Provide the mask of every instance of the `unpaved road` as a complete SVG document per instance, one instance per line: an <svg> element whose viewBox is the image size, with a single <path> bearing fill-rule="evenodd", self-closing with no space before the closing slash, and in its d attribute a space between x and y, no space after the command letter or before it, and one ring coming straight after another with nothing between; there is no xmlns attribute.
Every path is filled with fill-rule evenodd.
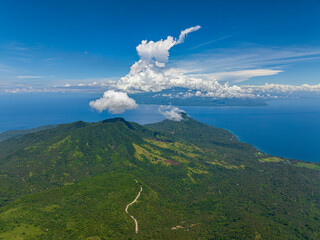
<svg viewBox="0 0 320 240"><path fill-rule="evenodd" d="M140 196L141 193L143 189L142 190L142 185L140 185L140 190L138 194L134 200L126 206L125 211L134 221L135 223L135 232L138 233L138 221L133 217L135 216L130 215L128 212L128 210L129 206L130 206L136 202ZM138 183L137 179L136 181L135 179L136 183Z"/></svg>

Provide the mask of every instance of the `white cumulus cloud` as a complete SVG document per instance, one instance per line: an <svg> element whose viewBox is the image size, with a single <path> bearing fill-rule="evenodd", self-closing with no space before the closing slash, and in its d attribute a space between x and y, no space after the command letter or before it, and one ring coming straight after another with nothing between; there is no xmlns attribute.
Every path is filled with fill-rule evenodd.
<svg viewBox="0 0 320 240"><path fill-rule="evenodd" d="M177 39L169 35L165 40L162 39L156 42L144 40L136 47L140 60L135 63L131 66L129 74L121 78L116 85L118 89L132 93L139 92L147 92L151 91L154 92L173 87L178 85L182 85L186 80L184 77L184 73L177 69L165 68L165 64L168 62L169 54L169 50L174 46L183 43L186 36L190 33L196 31L202 27L196 26L181 31L179 38Z"/></svg>
<svg viewBox="0 0 320 240"><path fill-rule="evenodd" d="M137 63L141 64L148 64L152 63L156 64L156 66L160 67L164 67L164 64L168 61L169 55L169 50L175 45L183 43L186 36L190 33L196 31L201 28L200 26L196 26L183 30L180 34L179 39L176 39L171 36L169 36L164 40L162 39L156 42L152 41L143 40L136 48L138 54L141 60Z"/></svg>
<svg viewBox="0 0 320 240"><path fill-rule="evenodd" d="M185 111L176 107L171 105L165 106L166 105L161 105L158 110L159 112L160 113L168 119L171 120L175 121L179 121L183 120L181 113L185 113Z"/></svg>
<svg viewBox="0 0 320 240"><path fill-rule="evenodd" d="M114 114L118 114L122 113L127 110L135 109L138 106L134 99L130 98L127 94L127 93L115 91L113 90L109 90L105 92L104 91L103 97L94 101L91 101L89 104L91 107L101 112L107 109L110 113Z"/></svg>
<svg viewBox="0 0 320 240"><path fill-rule="evenodd" d="M202 94L198 93L198 96L207 97L227 98L246 97L253 97L252 91L243 89L238 86L225 83L221 83L221 80L225 82L231 80L238 82L246 80L253 77L274 75L282 72L281 70L263 69L253 69L224 72L200 74L194 73L183 68L167 68L165 66L169 58L169 50L175 45L183 43L187 34L199 30L201 26L196 26L182 30L178 39L169 36L164 40L155 41L157 42L144 40L136 47L140 60L132 65L129 73L114 84L114 88L131 93L152 92L156 92L177 87L186 88L193 90L197 90L206 92Z"/></svg>

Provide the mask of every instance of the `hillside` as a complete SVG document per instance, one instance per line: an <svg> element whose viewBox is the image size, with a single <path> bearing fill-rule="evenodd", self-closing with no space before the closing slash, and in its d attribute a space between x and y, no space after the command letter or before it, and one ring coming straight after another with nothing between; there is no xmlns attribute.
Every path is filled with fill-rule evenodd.
<svg viewBox="0 0 320 240"><path fill-rule="evenodd" d="M194 120L185 115L183 121L177 122L168 120L144 126L117 118L94 123L77 122L23 135L0 142L0 239L174 239L319 239L320 217L320 165L266 155L249 144L239 142L234 135L225 130L209 126ZM139 198L129 209L129 215L125 211L126 206L134 200L142 185L143 189ZM139 225L139 232L135 234L135 223L130 215L134 216Z"/></svg>
<svg viewBox="0 0 320 240"><path fill-rule="evenodd" d="M10 138L17 138L29 133L37 132L43 130L53 128L56 126L54 125L45 125L36 128L28 129L14 130L10 130L0 133L0 142L6 140Z"/></svg>

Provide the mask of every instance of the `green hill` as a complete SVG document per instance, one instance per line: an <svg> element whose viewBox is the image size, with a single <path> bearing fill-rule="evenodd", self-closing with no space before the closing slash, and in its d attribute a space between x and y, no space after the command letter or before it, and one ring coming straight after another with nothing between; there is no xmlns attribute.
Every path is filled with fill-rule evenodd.
<svg viewBox="0 0 320 240"><path fill-rule="evenodd" d="M0 239L175 239L319 239L320 217L320 166L314 163L307 163L266 155L250 145L238 141L234 135L225 130L209 126L184 116L184 120L179 122L167 120L157 123L143 126L117 118L94 123L77 122L23 135L18 138L10 138L0 143ZM126 205L135 199L140 189L140 185L144 188L136 203L129 207L129 215L125 211ZM135 223L130 214L138 221L139 231L135 234Z"/></svg>
<svg viewBox="0 0 320 240"><path fill-rule="evenodd" d="M28 129L14 130L10 130L0 133L0 142L6 140L10 138L17 138L29 133L37 132L43 130L53 128L57 125L45 125L36 128Z"/></svg>

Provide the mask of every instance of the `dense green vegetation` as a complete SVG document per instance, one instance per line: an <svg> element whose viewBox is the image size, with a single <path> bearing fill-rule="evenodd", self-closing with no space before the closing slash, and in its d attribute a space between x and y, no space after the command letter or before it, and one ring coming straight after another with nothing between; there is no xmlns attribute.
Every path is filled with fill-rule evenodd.
<svg viewBox="0 0 320 240"><path fill-rule="evenodd" d="M14 130L10 130L0 133L0 142L6 140L10 138L17 138L29 133L37 132L43 130L53 128L56 126L54 125L45 125L36 128L28 129Z"/></svg>
<svg viewBox="0 0 320 240"><path fill-rule="evenodd" d="M239 141L228 131L206 125L184 115L184 120L179 122L167 120L157 123L143 126L117 118L95 123L76 122L6 140L0 143L0 239L253 239L320 239L320 217L320 182L319 165L266 155L250 145ZM144 188L137 203L131 206L129 212L139 221L139 233L134 233L134 222L124 210L127 204L133 200L139 191L140 183Z"/></svg>

